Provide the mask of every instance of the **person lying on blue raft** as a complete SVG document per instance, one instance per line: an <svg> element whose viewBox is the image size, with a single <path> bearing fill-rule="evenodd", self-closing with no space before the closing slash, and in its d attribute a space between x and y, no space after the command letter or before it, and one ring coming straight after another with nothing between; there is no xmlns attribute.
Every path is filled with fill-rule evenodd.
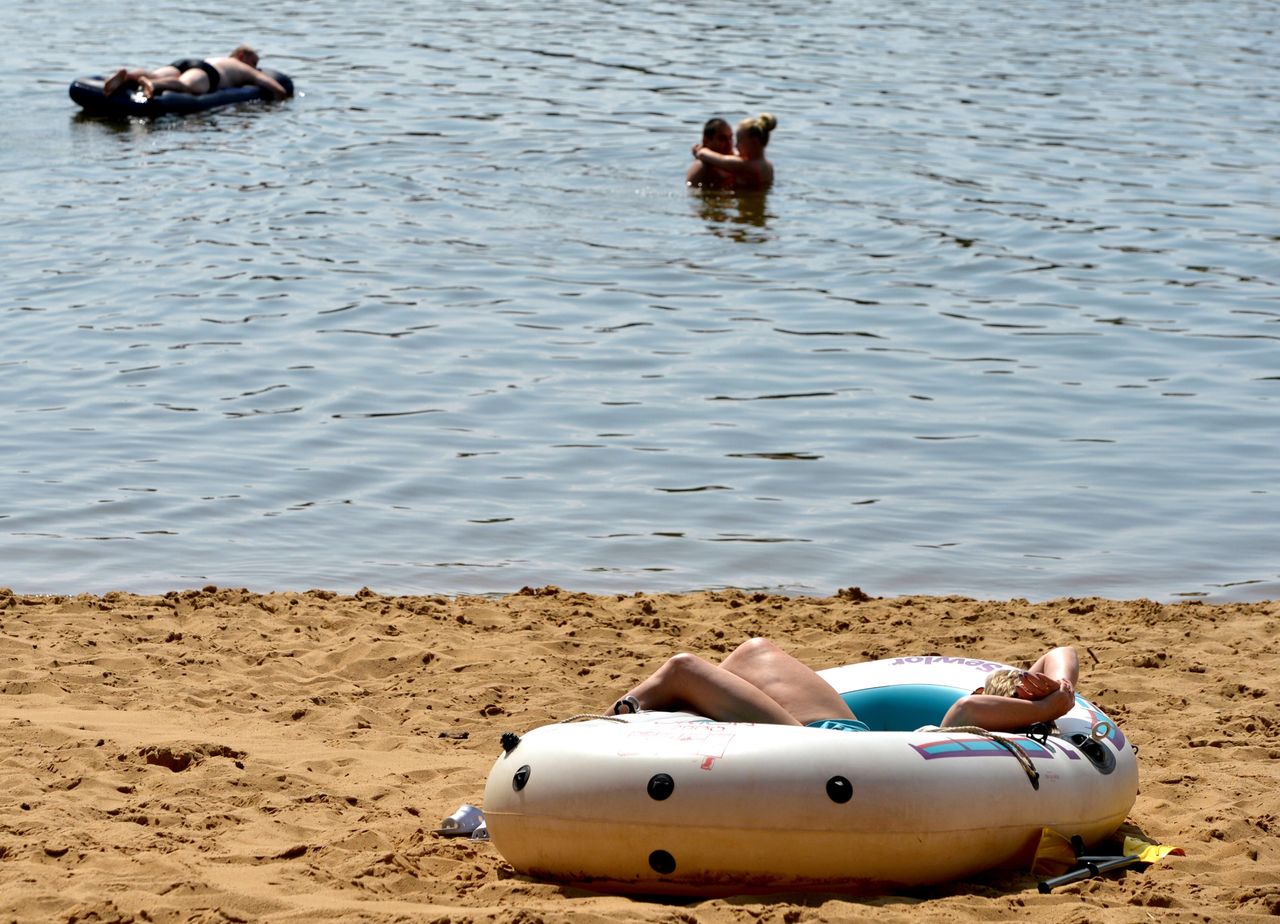
<svg viewBox="0 0 1280 924"><path fill-rule="evenodd" d="M251 86L261 88L269 99L282 100L291 96L291 90L270 75L259 69L259 56L253 48L243 44L236 47L228 56L208 58L182 58L168 65L153 69L137 69L119 68L104 81L102 89L104 96L109 97L125 87L136 84L148 100L166 92L197 96L215 93L220 90Z"/></svg>
<svg viewBox="0 0 1280 924"><path fill-rule="evenodd" d="M841 696L818 674L765 638L744 641L718 665L687 653L676 654L612 705L613 715L649 710L692 712L717 721L812 726L864 732L868 727L858 719ZM984 686L956 701L939 720L941 727L979 726L990 731L1013 731L1060 718L1073 708L1079 673L1079 659L1074 649L1065 645L1045 652L1028 670L1000 669L987 676Z"/></svg>

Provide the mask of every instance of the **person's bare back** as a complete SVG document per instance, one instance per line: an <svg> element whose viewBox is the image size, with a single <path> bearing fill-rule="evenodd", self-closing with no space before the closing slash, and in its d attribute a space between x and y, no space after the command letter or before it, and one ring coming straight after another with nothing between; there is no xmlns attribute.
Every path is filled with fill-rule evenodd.
<svg viewBox="0 0 1280 924"><path fill-rule="evenodd" d="M253 55L250 63L243 57L236 57L233 52L232 56L210 58L206 60L219 72L221 77L220 88L229 88L247 86L257 86L268 91L274 99L283 99L288 95L283 86L257 68L257 56Z"/></svg>

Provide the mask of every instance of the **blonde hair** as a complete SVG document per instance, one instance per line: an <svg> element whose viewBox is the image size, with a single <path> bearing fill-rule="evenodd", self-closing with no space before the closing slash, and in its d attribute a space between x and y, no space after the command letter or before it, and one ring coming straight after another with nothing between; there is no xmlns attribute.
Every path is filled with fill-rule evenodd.
<svg viewBox="0 0 1280 924"><path fill-rule="evenodd" d="M983 692L988 695L1018 698L1018 685L1027 673L1023 670L1015 669L1001 669L992 672L987 676L984 685Z"/></svg>
<svg viewBox="0 0 1280 924"><path fill-rule="evenodd" d="M770 133L777 125L777 118L770 113L762 113L754 119L744 120L741 127L746 129L750 135L758 139L762 147L768 144Z"/></svg>

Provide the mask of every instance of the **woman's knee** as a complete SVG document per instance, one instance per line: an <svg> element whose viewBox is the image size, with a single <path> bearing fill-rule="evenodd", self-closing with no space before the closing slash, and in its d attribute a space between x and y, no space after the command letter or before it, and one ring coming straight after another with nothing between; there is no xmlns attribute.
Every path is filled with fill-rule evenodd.
<svg viewBox="0 0 1280 924"><path fill-rule="evenodd" d="M705 670L709 663L697 656L686 652L681 652L670 657L660 669L660 672L673 677L683 676Z"/></svg>
<svg viewBox="0 0 1280 924"><path fill-rule="evenodd" d="M720 663L722 668L747 679L754 683L758 678L771 675L779 664L788 657L772 642L765 638L757 637L743 642Z"/></svg>
<svg viewBox="0 0 1280 924"><path fill-rule="evenodd" d="M753 659L765 656L771 656L781 651L777 645L765 637L755 637L741 643L729 656L729 658L744 659Z"/></svg>

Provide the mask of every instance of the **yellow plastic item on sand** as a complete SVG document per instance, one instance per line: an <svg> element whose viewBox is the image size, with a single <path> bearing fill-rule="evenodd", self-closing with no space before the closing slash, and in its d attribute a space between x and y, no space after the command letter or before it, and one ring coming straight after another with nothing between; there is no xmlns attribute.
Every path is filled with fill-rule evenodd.
<svg viewBox="0 0 1280 924"><path fill-rule="evenodd" d="M1060 875L1076 865L1076 854L1069 838L1046 826L1042 831L1031 869L1032 874L1039 877Z"/></svg>
<svg viewBox="0 0 1280 924"><path fill-rule="evenodd" d="M1031 871L1034 876L1054 876L1059 875L1076 866L1078 862L1070 839L1050 828L1042 828L1041 838L1034 857ZM1154 863L1170 855L1185 856L1185 851L1180 847L1156 844L1135 836L1126 836L1120 856L1137 855L1141 863Z"/></svg>
<svg viewBox="0 0 1280 924"><path fill-rule="evenodd" d="M1169 855L1185 856L1185 851L1179 847L1155 844L1134 836L1126 836L1122 851L1123 855L1139 855L1140 862L1149 863L1156 862Z"/></svg>

